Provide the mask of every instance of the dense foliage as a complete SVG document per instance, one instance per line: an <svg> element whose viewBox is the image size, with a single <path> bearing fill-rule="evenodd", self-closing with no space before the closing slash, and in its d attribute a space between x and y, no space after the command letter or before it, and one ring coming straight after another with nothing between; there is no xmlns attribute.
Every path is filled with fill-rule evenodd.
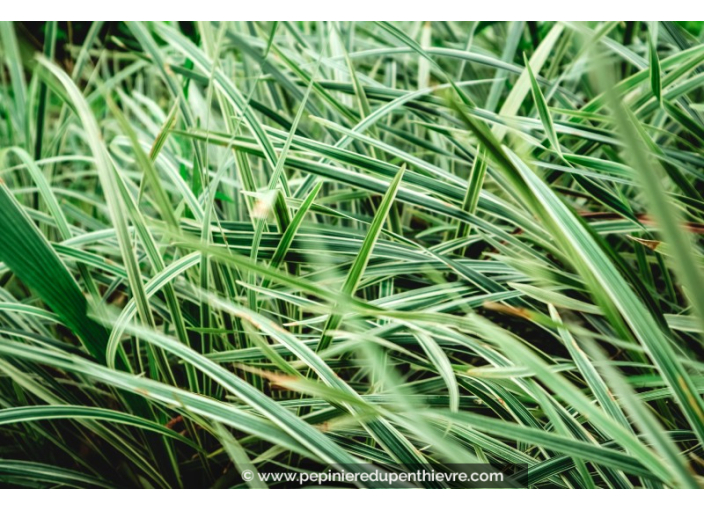
<svg viewBox="0 0 704 510"><path fill-rule="evenodd" d="M516 479L529 487L700 487L704 470L704 261L700 236L704 230L704 41L701 23L405 22L49 23L2 23L0 31L0 485L39 487L261 487L262 481L241 479L242 470L324 469L340 464L426 465L439 471L459 463L525 466Z"/></svg>

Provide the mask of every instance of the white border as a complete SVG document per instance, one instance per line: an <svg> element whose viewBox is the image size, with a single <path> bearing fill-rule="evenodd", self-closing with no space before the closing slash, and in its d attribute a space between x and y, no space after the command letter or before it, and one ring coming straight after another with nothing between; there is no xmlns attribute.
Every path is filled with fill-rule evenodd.
<svg viewBox="0 0 704 510"><path fill-rule="evenodd" d="M0 14L3 19L33 21L52 19L64 20L71 19L82 21L117 17L121 18L158 19L165 17L182 20L197 19L216 19L237 16L247 20L267 19L274 12L280 17L291 17L297 19L313 19L325 14L327 18L350 16L365 18L372 15L377 19L395 19L400 15L415 19L463 17L474 19L511 21L516 20L556 19L582 21L612 19L632 19L636 13L638 19L653 20L685 19L702 15L693 2L673 1L665 3L645 2L637 3L609 0L592 0L585 2L546 0L527 1L503 0L492 2L464 2L441 0L430 3L410 0L386 1L356 0L352 2L325 2L272 0L256 2L225 2L221 0L200 0L193 2L178 0L165 1L121 0L114 2L104 2L81 0L29 0L25 2L4 0Z"/></svg>

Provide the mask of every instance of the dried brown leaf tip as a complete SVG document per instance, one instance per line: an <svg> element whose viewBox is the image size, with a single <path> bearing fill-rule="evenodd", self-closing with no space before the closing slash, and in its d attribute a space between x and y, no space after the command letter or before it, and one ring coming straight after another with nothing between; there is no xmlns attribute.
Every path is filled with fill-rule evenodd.
<svg viewBox="0 0 704 510"><path fill-rule="evenodd" d="M661 241L654 240L650 240L639 238L632 236L628 235L627 237L633 241L634 241L654 251L658 248L661 243Z"/></svg>
<svg viewBox="0 0 704 510"><path fill-rule="evenodd" d="M495 302L489 301L483 302L483 307L489 310L516 316L529 320L531 320L532 316L530 312L524 308L514 307Z"/></svg>

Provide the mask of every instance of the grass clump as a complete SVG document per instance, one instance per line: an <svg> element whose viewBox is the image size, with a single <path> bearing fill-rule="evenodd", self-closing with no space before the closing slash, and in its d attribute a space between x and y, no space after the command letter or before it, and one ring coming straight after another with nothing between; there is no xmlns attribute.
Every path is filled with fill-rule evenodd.
<svg viewBox="0 0 704 510"><path fill-rule="evenodd" d="M244 22L46 23L38 27L17 23L0 24L0 401L0 485L37 487L261 487L267 484L239 476L247 471L323 471L332 466L425 466L443 472L456 463L522 467L518 478L523 486L571 488L674 488L702 486L704 425L704 261L700 236L704 230L704 92L702 23L594 22Z"/></svg>

